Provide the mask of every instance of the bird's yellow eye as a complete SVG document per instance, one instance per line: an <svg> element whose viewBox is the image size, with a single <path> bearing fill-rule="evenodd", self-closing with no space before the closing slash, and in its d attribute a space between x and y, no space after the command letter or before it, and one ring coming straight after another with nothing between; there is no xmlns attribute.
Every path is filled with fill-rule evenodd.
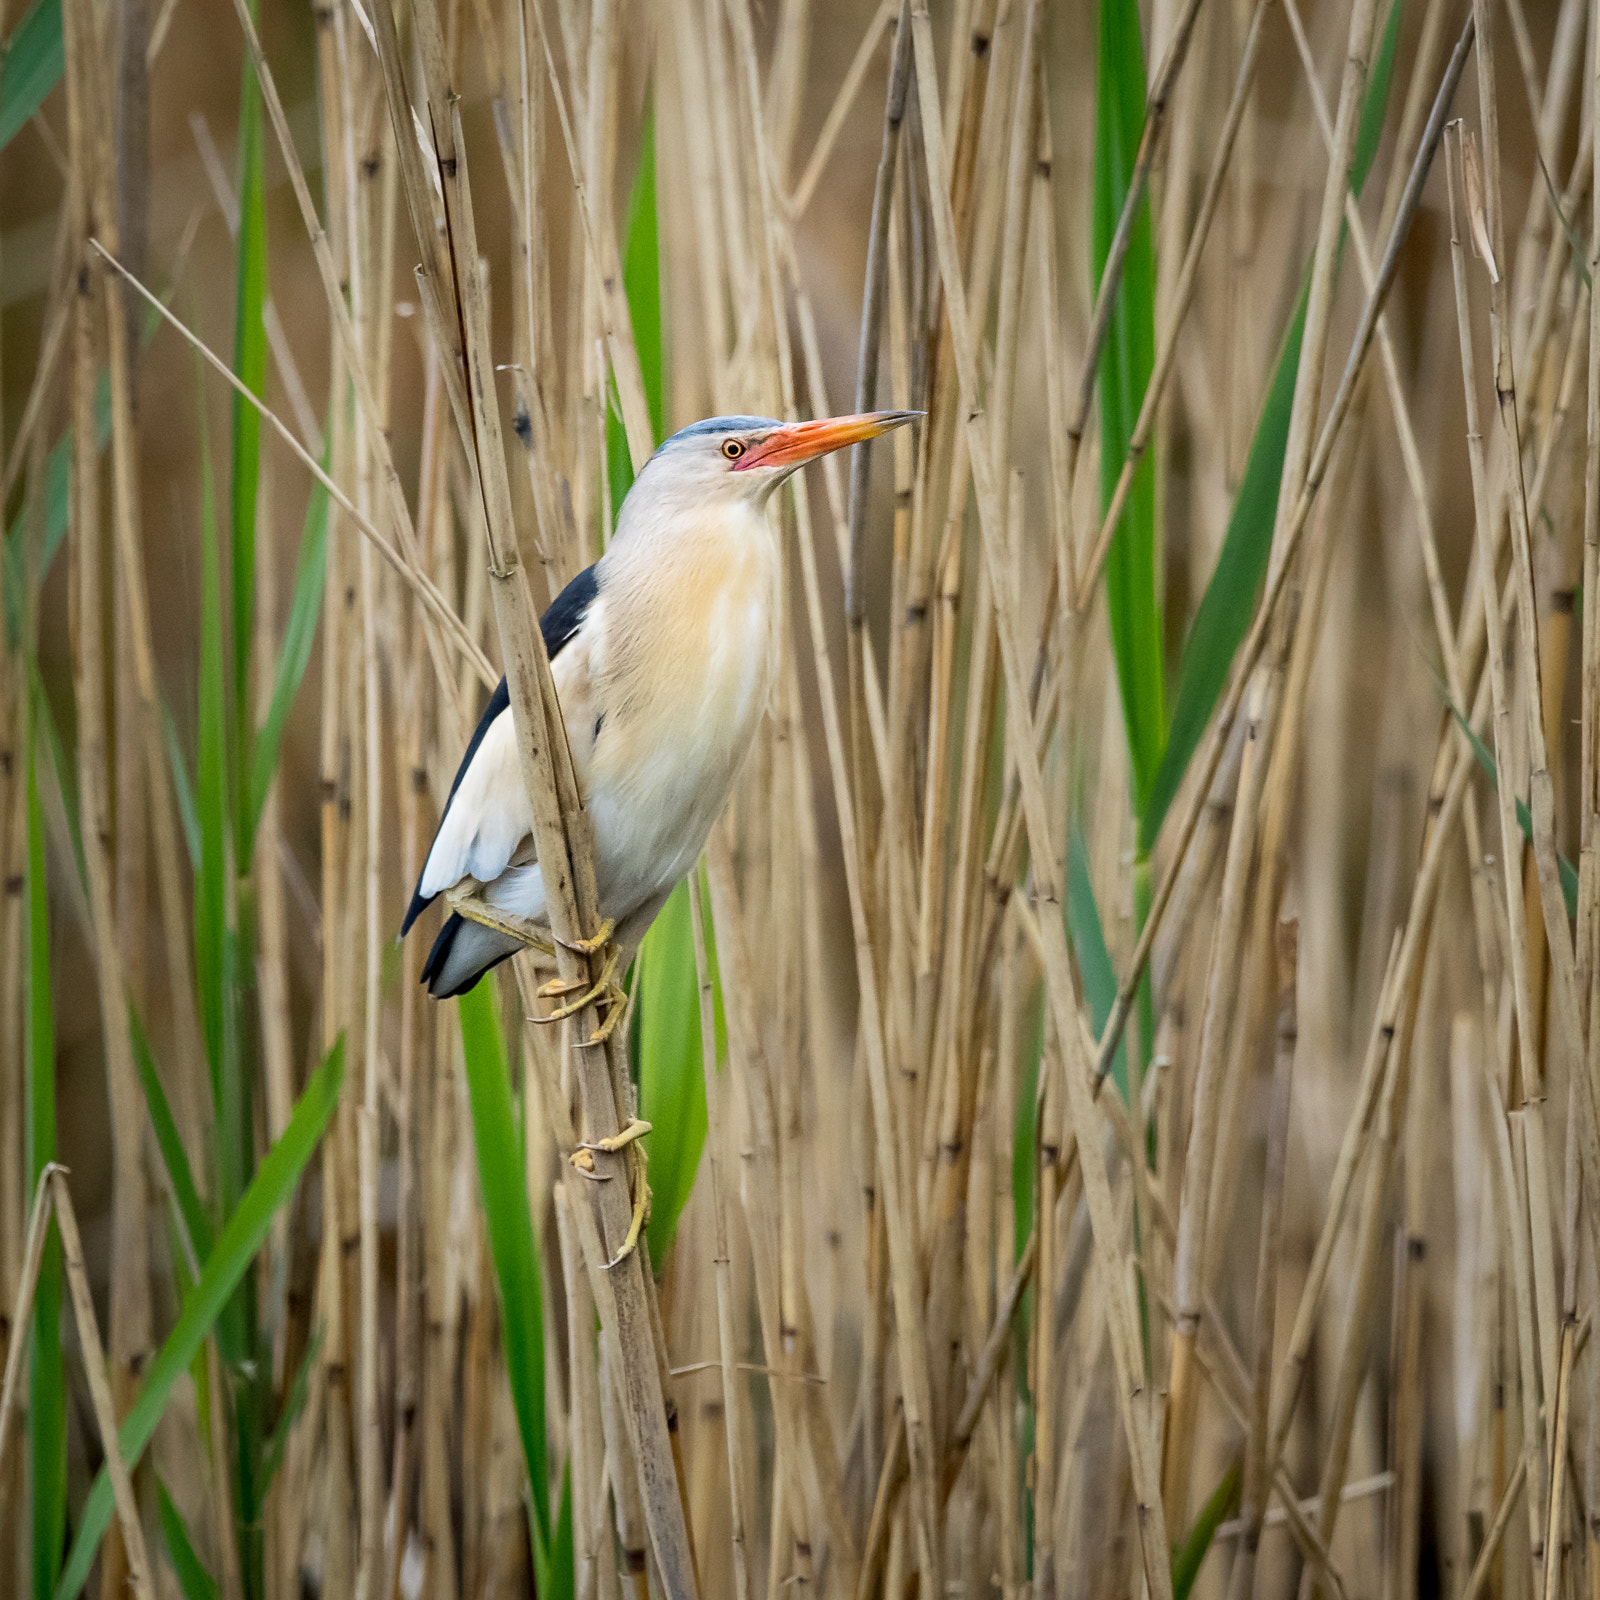
<svg viewBox="0 0 1600 1600"><path fill-rule="evenodd" d="M739 459L746 452L746 445L740 440L731 437L722 444L721 451L725 458L731 461Z"/></svg>

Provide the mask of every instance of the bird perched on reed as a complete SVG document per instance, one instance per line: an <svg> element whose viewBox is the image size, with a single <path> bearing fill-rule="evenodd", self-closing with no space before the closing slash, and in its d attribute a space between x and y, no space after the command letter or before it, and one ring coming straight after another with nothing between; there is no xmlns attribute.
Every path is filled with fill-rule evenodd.
<svg viewBox="0 0 1600 1600"><path fill-rule="evenodd" d="M618 513L614 536L602 558L571 581L545 613L541 625L575 766L592 824L597 890L621 971L672 890L694 863L750 750L775 677L781 545L767 505L778 486L810 459L881 435L920 414L890 411L791 424L750 416L716 417L693 424L669 438L641 470ZM519 767L506 681L502 678L464 755L402 929L402 936L434 897L447 892L455 906L433 944L421 976L436 998L460 994L527 941L510 923L546 924L545 887L532 846L532 815Z"/></svg>

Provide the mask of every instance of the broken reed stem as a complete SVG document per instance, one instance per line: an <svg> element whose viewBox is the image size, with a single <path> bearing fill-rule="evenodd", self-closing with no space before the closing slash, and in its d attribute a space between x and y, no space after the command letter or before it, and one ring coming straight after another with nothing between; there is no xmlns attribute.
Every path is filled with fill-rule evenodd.
<svg viewBox="0 0 1600 1600"><path fill-rule="evenodd" d="M151 1567L127 1464L123 1459L106 1358L99 1332L79 1231L63 1167L55 1164L42 1179L50 1184L54 1214L62 1245L62 1254L96 1420L112 1485L127 1571L127 1580L138 1600L154 1600Z"/></svg>
<svg viewBox="0 0 1600 1600"><path fill-rule="evenodd" d="M41 1172L29 1212L25 1244L22 1252L4 1374L0 1382L0 1514L7 1511L7 1492L11 1484L21 1478L4 1473L5 1456L12 1420L17 1410L17 1392L24 1356L29 1342L23 1333L31 1321L36 1290L52 1211L51 1180L56 1165L48 1162Z"/></svg>

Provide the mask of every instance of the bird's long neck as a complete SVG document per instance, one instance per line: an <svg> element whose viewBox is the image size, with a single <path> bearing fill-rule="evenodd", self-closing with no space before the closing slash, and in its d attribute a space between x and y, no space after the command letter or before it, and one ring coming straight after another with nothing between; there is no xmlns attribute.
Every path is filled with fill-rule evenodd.
<svg viewBox="0 0 1600 1600"><path fill-rule="evenodd" d="M659 506L625 520L604 559L601 587L607 602L606 676L628 697L647 691L657 704L676 688L691 702L711 697L737 716L751 693L763 704L771 681L779 552L778 536L766 512L743 499L716 506Z"/></svg>

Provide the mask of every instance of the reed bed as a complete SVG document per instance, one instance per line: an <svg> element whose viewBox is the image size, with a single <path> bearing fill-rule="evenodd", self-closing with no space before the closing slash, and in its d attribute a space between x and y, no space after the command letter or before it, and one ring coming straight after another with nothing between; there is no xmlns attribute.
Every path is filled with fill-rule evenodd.
<svg viewBox="0 0 1600 1600"><path fill-rule="evenodd" d="M39 0L0 19L0 578L0 1591L43 1599L584 1596L1463 1597L1600 1596L1600 625L1600 214L1595 179L1600 10L1577 1L873 0L321 0L309 9L253 0ZM489 689L506 672L541 860L565 860L551 926L576 942L605 917L537 614L604 546L635 472L674 428L718 412L794 418L888 407L922 411L918 425L798 476L781 500L785 596L778 686L735 797L629 973L626 1024L586 1049L607 1002L546 1028L529 955L450 1003L418 987L423 937L394 938L458 760ZM568 1158L639 1115L646 1148ZM606 955L561 947L563 978L597 980ZM645 1183L651 1204L637 1250L618 1256Z"/></svg>

